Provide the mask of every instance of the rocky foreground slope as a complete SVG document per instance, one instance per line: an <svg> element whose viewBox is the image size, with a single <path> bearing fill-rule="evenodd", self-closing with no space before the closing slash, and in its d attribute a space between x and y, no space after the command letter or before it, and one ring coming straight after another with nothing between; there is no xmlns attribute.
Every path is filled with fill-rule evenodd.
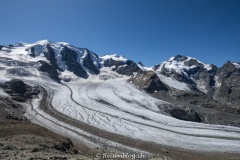
<svg viewBox="0 0 240 160"><path fill-rule="evenodd" d="M86 156L93 158L99 153L119 153L144 154L146 160L154 156L176 159L238 159L240 152L239 148L240 132L239 81L240 63L228 62L219 68L211 64L205 64L193 58L180 55L173 57L166 61L149 68L145 67L142 63L136 63L121 56L115 55L106 55L101 57L86 48L79 48L63 42L54 43L46 40L30 44L20 43L0 47L0 69L1 127L0 133L1 139L0 150L2 158L20 158L38 158L43 155L48 159L56 157L68 159Z"/></svg>
<svg viewBox="0 0 240 160"><path fill-rule="evenodd" d="M5 90L7 93L11 93L12 97L1 97L0 100L0 151L0 159L8 160L12 159L16 160L23 159L71 159L71 158L75 159L78 157L83 157L73 145L71 140L48 130L47 129L36 124L31 123L24 115L25 111L24 106L18 103L27 100L31 99L33 95L36 96L40 93L37 91L33 91L35 87L27 86L23 81L19 80L14 80L6 83L4 85Z"/></svg>

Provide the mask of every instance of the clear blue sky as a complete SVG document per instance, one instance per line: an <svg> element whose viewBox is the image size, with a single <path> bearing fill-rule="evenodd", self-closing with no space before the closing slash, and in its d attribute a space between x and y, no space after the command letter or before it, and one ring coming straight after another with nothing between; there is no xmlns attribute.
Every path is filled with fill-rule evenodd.
<svg viewBox="0 0 240 160"><path fill-rule="evenodd" d="M228 60L240 62L240 0L0 0L0 11L0 44L13 44L20 41L21 42L31 43L39 40L46 39L54 42L63 41L67 42L79 47L86 47L100 55L115 53L123 55L127 58L137 62L140 60L147 66L151 66L167 59L177 54L181 54L194 57L206 63L213 63L220 66Z"/></svg>

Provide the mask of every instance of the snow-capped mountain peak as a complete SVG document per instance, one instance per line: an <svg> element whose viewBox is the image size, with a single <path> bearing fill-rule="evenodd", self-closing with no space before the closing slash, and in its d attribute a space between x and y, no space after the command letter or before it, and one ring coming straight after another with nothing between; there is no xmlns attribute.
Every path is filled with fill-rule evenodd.
<svg viewBox="0 0 240 160"><path fill-rule="evenodd" d="M41 40L34 43L36 44L40 44L45 45L49 43L53 43L51 42L47 39L43 39L45 40Z"/></svg>
<svg viewBox="0 0 240 160"><path fill-rule="evenodd" d="M235 65L236 68L240 68L240 61L239 63L231 62L234 66Z"/></svg>
<svg viewBox="0 0 240 160"><path fill-rule="evenodd" d="M181 74L185 74L184 72L187 70L195 68L201 66L206 69L209 70L213 69L212 68L210 64L206 64L192 57L180 55L175 55L177 56L173 57L170 58L166 61L159 64L157 68L156 69L156 65L154 68L153 66L154 70L161 72L163 70L161 69L173 70Z"/></svg>
<svg viewBox="0 0 240 160"><path fill-rule="evenodd" d="M169 62L174 61L172 60L179 61L184 61L188 59L188 58L192 58L190 57L185 56L183 55L179 55L179 54L175 56L168 59Z"/></svg>
<svg viewBox="0 0 240 160"><path fill-rule="evenodd" d="M170 58L166 61L156 65L151 68L156 71L160 76L161 77L165 76L173 79L183 83L188 84L189 87L193 89L197 89L206 93L209 87L209 82L204 82L201 77L207 77L211 79L212 79L211 74L211 73L215 71L217 67L211 64L206 64L192 57L181 55L177 55L175 56ZM172 87L176 88L175 86Z"/></svg>
<svg viewBox="0 0 240 160"><path fill-rule="evenodd" d="M99 63L99 59L97 55L91 51L85 48L76 47L68 43L64 42L52 42L48 40L41 40L36 42L29 44L21 42L16 43L15 45L3 46L0 51L1 54L18 61L34 62L49 63L56 71L60 72L69 71L78 76L84 78L88 77L88 74L98 74L100 66Z"/></svg>

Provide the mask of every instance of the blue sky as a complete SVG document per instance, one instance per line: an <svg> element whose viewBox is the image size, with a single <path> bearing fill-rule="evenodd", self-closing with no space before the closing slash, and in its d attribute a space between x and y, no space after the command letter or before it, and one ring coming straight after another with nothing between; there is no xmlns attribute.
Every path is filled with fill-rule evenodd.
<svg viewBox="0 0 240 160"><path fill-rule="evenodd" d="M181 54L194 57L206 63L213 63L220 67L228 60L240 62L240 0L38 0L0 0L1 7L0 12L1 17L0 28L0 44L13 44L17 42L22 42L31 43L43 39L47 39L53 42L64 41L79 47L89 48L91 50L100 55L115 53L122 55L137 62L141 60L146 66L151 66L165 60L174 55Z"/></svg>

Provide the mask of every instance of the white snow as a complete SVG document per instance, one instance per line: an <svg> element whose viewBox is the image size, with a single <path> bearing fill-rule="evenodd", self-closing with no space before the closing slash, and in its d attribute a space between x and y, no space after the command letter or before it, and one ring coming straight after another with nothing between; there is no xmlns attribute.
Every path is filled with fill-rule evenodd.
<svg viewBox="0 0 240 160"><path fill-rule="evenodd" d="M112 60L119 61L123 61L123 62L127 61L127 59L120 55L120 56L116 54L112 54L114 55L105 55L101 57L99 57L103 60L114 59Z"/></svg>
<svg viewBox="0 0 240 160"><path fill-rule="evenodd" d="M206 87L206 82L201 80L192 80L197 84L197 88L201 91L205 93L208 93L208 91Z"/></svg>
<svg viewBox="0 0 240 160"><path fill-rule="evenodd" d="M218 88L221 86L221 81L220 81L218 76L216 76L214 77L215 83L215 87Z"/></svg>
<svg viewBox="0 0 240 160"><path fill-rule="evenodd" d="M173 61L175 57L171 57L167 60L169 61Z"/></svg>
<svg viewBox="0 0 240 160"><path fill-rule="evenodd" d="M62 79L68 79L74 81L80 78L71 72L67 70L64 71L59 73L59 78Z"/></svg>
<svg viewBox="0 0 240 160"><path fill-rule="evenodd" d="M235 65L235 67L240 69L240 64L238 63L230 62Z"/></svg>
<svg viewBox="0 0 240 160"><path fill-rule="evenodd" d="M211 70L212 68L210 64L204 64L204 68L208 70Z"/></svg>
<svg viewBox="0 0 240 160"><path fill-rule="evenodd" d="M188 84L178 81L175 79L171 77L166 77L160 74L158 74L159 77L161 81L170 87L180 90L184 90L187 91L191 89L186 85Z"/></svg>
<svg viewBox="0 0 240 160"><path fill-rule="evenodd" d="M158 70L156 71L161 71L162 66L165 65L165 68L169 70L174 70L179 73L182 74L186 74L184 70L188 70L196 67L195 65L189 66L185 65L184 63L192 59L197 61L199 63L203 65L207 70L211 70L212 68L210 64L206 64L194 58L187 56L187 59L183 61L174 60L175 57L172 57L166 61L160 64L160 66Z"/></svg>
<svg viewBox="0 0 240 160"><path fill-rule="evenodd" d="M2 90L4 89L0 87L0 96L7 96L9 95Z"/></svg>
<svg viewBox="0 0 240 160"><path fill-rule="evenodd" d="M174 60L174 57L172 57L167 61L163 62L157 71L161 71L160 70L164 64L165 66L165 68L171 71L172 70L174 70L180 74L186 74L184 70L188 70L192 68L193 68L197 67L193 65L194 66L190 66L190 67L185 65L184 62L194 58L190 57L187 58L189 59L182 61L180 61Z"/></svg>

